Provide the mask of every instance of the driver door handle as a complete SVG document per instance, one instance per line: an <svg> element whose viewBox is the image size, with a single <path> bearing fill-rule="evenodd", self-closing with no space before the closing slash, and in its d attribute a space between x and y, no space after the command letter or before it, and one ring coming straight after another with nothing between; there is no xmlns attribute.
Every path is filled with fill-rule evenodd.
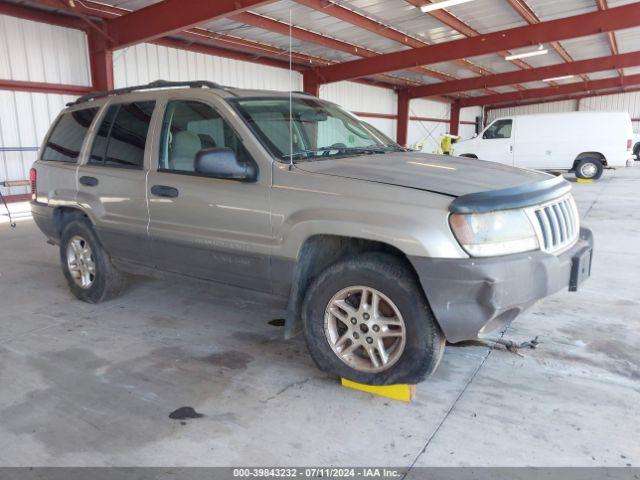
<svg viewBox="0 0 640 480"><path fill-rule="evenodd" d="M154 185L151 189L151 193L155 196L162 197L166 197L173 198L178 197L179 193L178 189L170 186L162 185Z"/></svg>

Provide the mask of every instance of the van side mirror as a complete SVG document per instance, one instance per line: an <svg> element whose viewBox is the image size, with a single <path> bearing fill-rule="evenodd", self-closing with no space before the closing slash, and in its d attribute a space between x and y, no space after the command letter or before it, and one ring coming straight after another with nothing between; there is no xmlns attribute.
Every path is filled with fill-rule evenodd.
<svg viewBox="0 0 640 480"><path fill-rule="evenodd" d="M478 137L478 133L474 133L473 136L473 138L477 138Z"/></svg>
<svg viewBox="0 0 640 480"><path fill-rule="evenodd" d="M232 149L228 148L207 148L197 152L195 160L195 172L205 176L223 179L228 179L246 182L256 182L258 173L256 164L252 161L246 162L240 162Z"/></svg>

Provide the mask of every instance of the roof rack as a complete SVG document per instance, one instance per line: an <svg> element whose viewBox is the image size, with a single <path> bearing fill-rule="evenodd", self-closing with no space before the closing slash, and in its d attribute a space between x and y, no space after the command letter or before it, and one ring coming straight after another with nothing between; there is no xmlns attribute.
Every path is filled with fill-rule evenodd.
<svg viewBox="0 0 640 480"><path fill-rule="evenodd" d="M217 83L203 80L195 81L175 81L157 80L147 84L121 88L117 89L102 91L94 91L82 96L73 102L68 103L65 105L70 106L96 99L115 95L119 95L129 93L136 91L161 88L181 87L198 88L224 89L226 87Z"/></svg>

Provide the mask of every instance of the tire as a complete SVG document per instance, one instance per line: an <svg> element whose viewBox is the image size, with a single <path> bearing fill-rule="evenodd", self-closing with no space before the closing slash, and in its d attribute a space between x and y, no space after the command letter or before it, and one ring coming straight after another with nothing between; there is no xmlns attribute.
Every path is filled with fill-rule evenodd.
<svg viewBox="0 0 640 480"><path fill-rule="evenodd" d="M60 244L60 257L63 272L72 293L79 299L88 303L99 303L118 296L123 290L125 285L125 275L114 267L109 256L100 243L92 227L86 220L75 219L66 224L62 232ZM78 255L77 251L87 252L86 247L88 247L90 255ZM82 267L82 272L89 272L89 276L84 276L79 273ZM72 273L72 265L76 266Z"/></svg>
<svg viewBox="0 0 640 480"><path fill-rule="evenodd" d="M574 172L576 177L583 179L590 179L597 180L602 176L604 169L603 165L600 160L593 158L583 158L577 162Z"/></svg>
<svg viewBox="0 0 640 480"><path fill-rule="evenodd" d="M306 293L302 308L302 317L306 342L310 353L317 366L325 372L354 381L370 385L386 385L403 383L416 384L434 372L441 360L444 351L445 339L431 311L424 294L412 270L396 257L382 253L363 253L341 261L329 267L313 280ZM362 306L357 293L338 301L351 311L332 308L345 322L328 312L329 304L354 290L361 291L361 287L368 288L367 301L370 318L356 308ZM388 358L385 366L381 354L373 353L379 364L376 368L371 356L365 351L366 341L372 338L376 346L381 339ZM371 309L374 302L376 292L381 300L378 304L382 316L376 316ZM350 348L354 351L349 360L344 360L338 355ZM334 351L337 338L347 339L339 351ZM380 326L375 320L388 321L389 326ZM351 338L354 332L360 335L357 341ZM355 319L357 323L348 326Z"/></svg>

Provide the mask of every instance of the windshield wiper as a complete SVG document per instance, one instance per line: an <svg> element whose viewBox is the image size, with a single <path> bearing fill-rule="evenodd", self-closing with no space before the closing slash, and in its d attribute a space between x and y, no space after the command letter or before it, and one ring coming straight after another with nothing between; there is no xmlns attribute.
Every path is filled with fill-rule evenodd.
<svg viewBox="0 0 640 480"><path fill-rule="evenodd" d="M361 147L344 147L330 146L311 149L307 149L294 152L292 155L285 155L285 158L298 158L303 157L302 160L308 160L318 158L325 158L330 157L343 156L346 154L379 154L386 153L385 149L376 145ZM304 155L311 154L316 154L320 152L324 152L320 155L315 155L308 157L304 157ZM338 153L330 156L330 151L337 151Z"/></svg>

